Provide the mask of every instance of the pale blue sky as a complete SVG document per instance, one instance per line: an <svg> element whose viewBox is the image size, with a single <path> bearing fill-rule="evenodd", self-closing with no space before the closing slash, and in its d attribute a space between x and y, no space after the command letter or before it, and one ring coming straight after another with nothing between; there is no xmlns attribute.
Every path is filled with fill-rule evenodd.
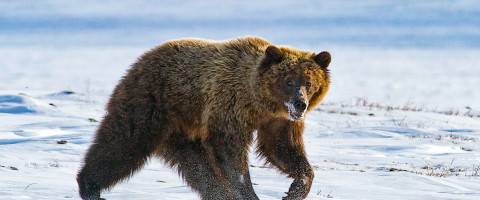
<svg viewBox="0 0 480 200"><path fill-rule="evenodd" d="M285 43L301 46L318 46L335 47L342 46L390 48L480 48L480 7L476 1L383 1L379 0L361 1L288 1L284 0L254 1L149 1L59 1L51 0L39 1L0 1L0 44L7 46L119 46L152 46L166 40L181 37L198 37L216 39L226 39L246 35L258 35L279 43Z"/></svg>

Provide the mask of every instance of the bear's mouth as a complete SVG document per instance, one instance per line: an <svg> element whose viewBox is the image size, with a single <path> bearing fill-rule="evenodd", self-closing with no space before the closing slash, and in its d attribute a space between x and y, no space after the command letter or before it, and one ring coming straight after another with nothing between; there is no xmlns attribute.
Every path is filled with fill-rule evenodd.
<svg viewBox="0 0 480 200"><path fill-rule="evenodd" d="M292 121L301 120L303 119L305 114L305 110L302 111L298 110L297 109L291 101L284 103L287 108L288 114L288 119Z"/></svg>

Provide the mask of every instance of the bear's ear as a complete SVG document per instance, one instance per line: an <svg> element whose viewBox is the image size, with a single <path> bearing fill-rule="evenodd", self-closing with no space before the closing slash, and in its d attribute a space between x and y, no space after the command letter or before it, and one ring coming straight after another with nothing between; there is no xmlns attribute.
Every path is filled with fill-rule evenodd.
<svg viewBox="0 0 480 200"><path fill-rule="evenodd" d="M331 61L331 56L329 52L325 51L324 51L314 56L314 58L315 62L321 66L321 67L326 68L328 67Z"/></svg>
<svg viewBox="0 0 480 200"><path fill-rule="evenodd" d="M281 62L282 60L282 53L280 49L272 45L270 46L268 46L265 52L266 57L265 58L270 60L271 62L271 64L277 64Z"/></svg>
<svg viewBox="0 0 480 200"><path fill-rule="evenodd" d="M280 49L279 48L272 45L271 45L267 47L265 51L265 56L261 64L261 68L265 70L269 68L271 65L275 64L279 64L283 59L283 55Z"/></svg>

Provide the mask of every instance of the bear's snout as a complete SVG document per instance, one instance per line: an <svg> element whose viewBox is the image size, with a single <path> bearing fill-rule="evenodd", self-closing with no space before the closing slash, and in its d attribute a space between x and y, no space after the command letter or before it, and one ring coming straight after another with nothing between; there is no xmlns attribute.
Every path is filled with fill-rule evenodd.
<svg viewBox="0 0 480 200"><path fill-rule="evenodd" d="M294 120L299 120L303 119L306 109L308 106L308 102L303 98L294 98L287 102L285 102L285 106L287 107L288 112L288 116L289 120L296 121Z"/></svg>
<svg viewBox="0 0 480 200"><path fill-rule="evenodd" d="M297 111L304 112L307 106L307 105L305 101L306 100L300 99L298 99L294 101L294 105Z"/></svg>

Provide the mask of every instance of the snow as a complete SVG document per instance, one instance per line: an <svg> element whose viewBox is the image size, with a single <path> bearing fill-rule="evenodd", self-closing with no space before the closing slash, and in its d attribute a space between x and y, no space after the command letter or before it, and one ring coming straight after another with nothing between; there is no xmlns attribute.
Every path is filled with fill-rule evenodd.
<svg viewBox="0 0 480 200"><path fill-rule="evenodd" d="M96 128L105 113L104 107L114 86L139 55L163 41L183 37L198 37L214 39L226 39L246 35L260 35L274 42L317 51L329 50L333 57L331 66L332 87L323 104L306 116L305 142L309 159L315 170L315 179L308 199L368 200L401 199L437 200L442 199L475 200L480 198L480 70L480 9L475 1L438 1L432 2L398 1L286 1L270 0L259 3L252 1L164 1L160 2L142 1L8 1L0 2L0 117L0 199L79 199L75 178L85 152L90 144ZM198 199L197 195L188 188L174 171L165 166L157 158L152 158L144 169L125 182L104 193L106 199ZM260 199L281 199L292 181L250 153L250 169L254 187Z"/></svg>

